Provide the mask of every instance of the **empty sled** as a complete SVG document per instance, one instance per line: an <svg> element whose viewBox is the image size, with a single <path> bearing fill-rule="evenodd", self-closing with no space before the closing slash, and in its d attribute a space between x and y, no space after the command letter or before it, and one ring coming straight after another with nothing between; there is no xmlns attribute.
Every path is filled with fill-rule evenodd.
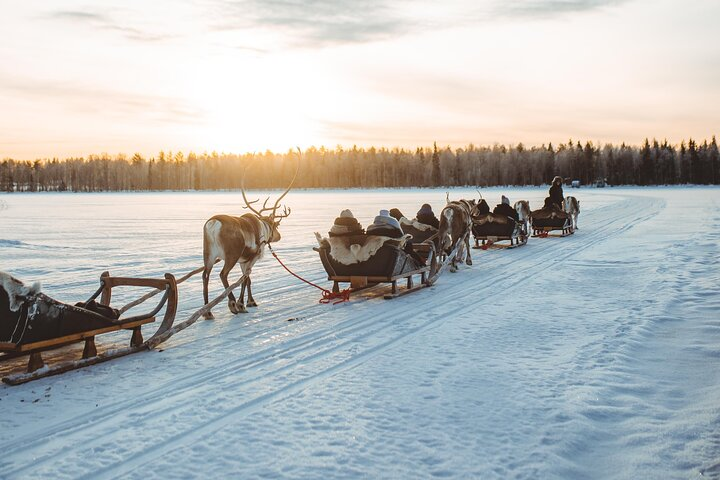
<svg viewBox="0 0 720 480"><path fill-rule="evenodd" d="M40 292L38 288L27 287L7 274L0 274L0 310L0 363L23 356L30 356L24 372L11 374L1 379L6 383L14 385L98 363L143 350L146 346L142 333L142 325L154 323L160 310L165 307L164 317L153 337L165 332L173 325L177 307L177 284L172 274L166 274L164 279L110 277L106 271L101 277L99 289L86 301L73 305L60 302ZM163 291L163 296L153 310L140 315L124 316L110 306L112 289L119 286L151 287ZM42 353L80 342L85 342L81 358L46 366ZM95 342L96 336L122 330L129 331L129 347L98 353ZM100 302L95 301L101 296Z"/></svg>

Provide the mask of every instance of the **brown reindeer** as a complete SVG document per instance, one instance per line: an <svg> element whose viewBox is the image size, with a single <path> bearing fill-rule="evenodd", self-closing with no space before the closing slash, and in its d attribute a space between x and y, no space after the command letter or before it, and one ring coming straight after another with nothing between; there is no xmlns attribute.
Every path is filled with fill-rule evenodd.
<svg viewBox="0 0 720 480"><path fill-rule="evenodd" d="M299 169L300 163L290 184L271 207L267 207L269 196L259 211L251 206L259 200L248 201L244 188L247 168L243 177L241 189L245 207L253 211L239 217L224 215L213 216L205 223L203 231L203 254L204 260L203 283L204 304L209 303L208 294L208 286L211 270L218 259L225 260L219 276L225 288L229 288L228 273L239 262L245 278L241 285L240 299L238 303L232 291L228 297L228 307L233 314L247 313L244 296L247 287L247 307L257 307L252 295L250 277L254 264L262 257L265 244L279 241L281 237L278 228L280 221L292 212L285 206L282 213L278 213L280 202L291 189ZM205 315L206 319L215 318L209 310Z"/></svg>
<svg viewBox="0 0 720 480"><path fill-rule="evenodd" d="M439 242L439 247L448 254L451 253L453 246L457 244L458 240L464 237L464 241L459 247L456 256L452 260L450 268L452 272L457 271L457 263L462 261L463 253L467 265L472 265L472 260L470 254L470 244L469 233L472 227L472 219L473 213L476 209L475 201L460 200L458 201L450 201L442 211L440 217L440 225L438 234Z"/></svg>

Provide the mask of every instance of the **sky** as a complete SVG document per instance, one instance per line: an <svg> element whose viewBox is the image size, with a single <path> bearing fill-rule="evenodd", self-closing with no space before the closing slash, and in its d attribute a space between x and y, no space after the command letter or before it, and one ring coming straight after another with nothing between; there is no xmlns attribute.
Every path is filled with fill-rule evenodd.
<svg viewBox="0 0 720 480"><path fill-rule="evenodd" d="M326 146L395 147L488 145L493 143L536 145L575 140L639 144L648 136L677 143L690 137L704 139L720 132L720 43L717 32L720 4L717 0L451 0L441 2L426 0L285 0L95 1L60 0L23 2L0 0L0 158L30 159L108 153L155 155L159 150L236 153Z"/></svg>

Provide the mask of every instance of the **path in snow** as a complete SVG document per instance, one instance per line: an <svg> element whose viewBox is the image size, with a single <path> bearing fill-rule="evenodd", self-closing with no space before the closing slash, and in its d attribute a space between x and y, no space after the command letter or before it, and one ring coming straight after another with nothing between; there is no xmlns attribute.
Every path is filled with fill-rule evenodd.
<svg viewBox="0 0 720 480"><path fill-rule="evenodd" d="M265 259L255 281L260 308L248 316L233 316L224 308L216 308L217 321L201 323L171 339L162 349L18 387L1 389L0 472L9 478L50 477L135 478L221 475L300 478L334 477L631 478L681 478L720 475L718 421L719 294L717 189L615 189L574 191L581 199L580 231L567 239L531 239L527 246L509 251L473 251L476 266L445 274L434 288L386 302L373 291L336 307L314 304L319 295L283 274L270 259ZM205 196L177 218L137 218L119 208L117 220L84 236L79 247L74 229L60 224L53 235L43 235L24 218L9 217L19 235L0 240L0 255L11 260L8 270L27 279L77 277L59 286L58 293L93 291L92 277L105 267L78 269L71 264L86 256L89 245L106 240L110 271L169 269L181 273L197 265L197 237L208 207L221 208L230 195ZM304 213L288 220L278 252L300 273L320 282L325 278L307 232L329 226L340 207L318 199L319 193L299 192L294 211ZM364 224L389 199L408 214L436 191L390 192L344 192ZM199 279L184 287L181 320L199 303ZM132 240L116 241L130 224L141 221L158 229L158 234L142 233ZM75 202L138 197L62 196ZM544 192L517 189L511 198L527 194L536 205ZM50 196L32 196L38 216ZM24 197L8 196L9 215ZM683 231L677 231L677 219L688 217ZM147 196L161 205L162 196Z"/></svg>

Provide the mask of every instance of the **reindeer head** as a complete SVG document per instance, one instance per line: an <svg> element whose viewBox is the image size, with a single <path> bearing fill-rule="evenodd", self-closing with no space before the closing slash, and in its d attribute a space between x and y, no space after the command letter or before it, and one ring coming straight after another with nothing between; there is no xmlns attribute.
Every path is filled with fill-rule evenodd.
<svg viewBox="0 0 720 480"><path fill-rule="evenodd" d="M290 215L291 209L284 205L281 214L278 210L281 200L285 197L292 187L299 171L300 163L300 157L298 157L298 164L294 175L289 185L286 189L278 198L272 207L267 207L270 197L266 198L261 209L257 211L252 205L258 202L259 198L250 202L247 198L244 186L247 171L250 166L246 167L245 173L243 175L241 189L242 194L245 204L245 208L249 209L264 223L270 227L271 234L268 243L278 242L282 237L278 229L279 225L282 220ZM267 212L270 212L268 216Z"/></svg>

